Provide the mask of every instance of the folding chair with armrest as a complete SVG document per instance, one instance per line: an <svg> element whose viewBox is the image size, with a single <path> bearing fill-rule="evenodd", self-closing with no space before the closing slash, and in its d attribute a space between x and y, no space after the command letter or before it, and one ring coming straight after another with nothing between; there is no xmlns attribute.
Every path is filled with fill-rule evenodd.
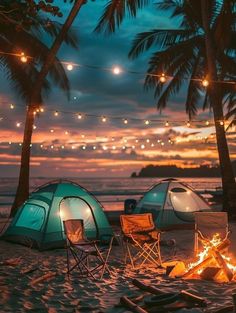
<svg viewBox="0 0 236 313"><path fill-rule="evenodd" d="M105 251L103 251L97 247L98 240L88 240L85 235L84 225L83 220L79 219L72 219L63 221L65 235L66 235L67 266L68 276L75 268L79 268L80 274L95 278L95 273L101 272L100 278L102 278L106 270L110 275L110 271L107 264L108 258L111 250L113 238L112 236L110 242L108 249ZM89 259L93 257L98 263L92 267L90 265ZM71 267L70 262L70 256L74 262L74 263ZM104 257L102 252L106 252L106 256Z"/></svg>
<svg viewBox="0 0 236 313"><path fill-rule="evenodd" d="M122 215L120 217L121 227L123 235L123 239L125 248L125 263L127 263L127 256L130 261L133 268L135 268L135 263L140 262L139 266L143 266L146 262L150 262L159 267L162 263L161 259L160 244L160 232L157 228L156 230L151 213L142 214Z"/></svg>
<svg viewBox="0 0 236 313"><path fill-rule="evenodd" d="M204 243L204 241L208 241L212 239L214 234L218 234L220 238L222 241L228 238L230 231L228 225L228 216L226 212L196 212L195 215L195 235L194 252L198 254L199 248L199 243Z"/></svg>

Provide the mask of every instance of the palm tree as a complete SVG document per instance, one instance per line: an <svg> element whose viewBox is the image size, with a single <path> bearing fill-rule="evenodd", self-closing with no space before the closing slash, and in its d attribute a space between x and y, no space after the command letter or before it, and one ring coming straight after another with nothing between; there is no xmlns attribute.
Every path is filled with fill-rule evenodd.
<svg viewBox="0 0 236 313"><path fill-rule="evenodd" d="M157 107L160 111L165 108L171 95L178 93L183 85L187 87L186 105L186 111L190 118L196 115L198 106L201 102L204 108L211 107L214 114L217 144L220 164L224 197L224 207L231 215L235 214L236 206L236 188L224 127L220 124L224 121L223 106L223 99L228 90L228 85L219 83L218 81L227 80L235 66L235 35L235 8L232 1L202 0L202 2L191 0L167 0L156 3L157 9L172 12L172 17L181 19L180 26L176 29L154 29L148 32L137 34L128 57L135 58L155 45L158 50L150 57L145 83L145 89L154 89L154 95L157 99ZM139 1L119 1L111 0L97 26L96 31L114 32L121 22L129 2L138 7ZM168 76L173 77L165 88L158 78L163 72ZM205 77L211 82L206 91L198 81ZM205 90L205 97L200 96ZM119 9L114 9L119 4Z"/></svg>
<svg viewBox="0 0 236 313"><path fill-rule="evenodd" d="M17 190L13 205L12 204L11 215L13 215L18 207L28 198L29 192L29 173L30 155L30 151L31 141L35 116L35 110L39 109L42 103L42 89L44 85L46 78L48 74L52 69L53 65L58 64L57 62L56 55L63 42L67 36L68 31L69 31L72 24L80 9L84 3L84 0L76 0L65 22L62 26L55 39L44 60L41 68L32 84L30 96L27 105L27 112L25 122L24 136L23 141L21 155L21 164Z"/></svg>
<svg viewBox="0 0 236 313"><path fill-rule="evenodd" d="M0 23L1 27L0 38L1 51L6 53L0 54L0 65L3 70L21 96L27 102L27 113L25 127L25 133L30 134L30 138L26 137L30 148L33 125L35 117L34 113L32 118L29 114L32 110L33 105L31 105L32 94L42 74L39 70L40 64L48 64L48 57L50 50L40 39L42 38L42 33L47 34L53 38L59 38L60 41L70 45L74 48L77 48L77 36L70 30L65 31L65 27L58 23L50 21L42 17L37 13L29 16L30 23L27 23L28 19L25 19L29 7L20 5L21 9L19 13L19 7L12 9L9 6L9 1L4 1L0 7ZM38 101L37 105L42 104L43 92L48 92L52 82L64 90L69 98L69 82L63 66L56 56L50 60L50 65L47 71L49 75L40 81L40 91L37 97ZM26 136L24 134L24 140L22 150L22 156L21 173L16 196L11 213L12 215L19 195L24 197L24 201L28 195L27 189L29 185L27 181L27 174L29 179L29 165L30 159L28 154L24 155L26 144L25 140ZM27 63L22 63L18 57L22 51L29 56L33 56L33 58L29 57ZM34 110L38 106L34 105ZM24 17L24 23L21 21ZM22 179L25 174L26 178ZM55 12L59 12L58 8Z"/></svg>

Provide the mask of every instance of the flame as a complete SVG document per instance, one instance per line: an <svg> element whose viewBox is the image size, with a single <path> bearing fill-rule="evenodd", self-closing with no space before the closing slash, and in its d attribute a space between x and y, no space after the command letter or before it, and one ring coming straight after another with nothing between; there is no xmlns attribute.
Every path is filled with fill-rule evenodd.
<svg viewBox="0 0 236 313"><path fill-rule="evenodd" d="M203 251L199 252L197 255L197 261L189 264L186 268L187 270L188 271L202 262L211 255L210 250L214 247L215 247L219 246L222 242L223 241L220 236L219 233L215 233L217 234L214 234L211 240L202 240L203 247ZM227 265L227 266L232 272L234 276L234 281L236 278L236 267L232 262L231 258L224 253L220 252L220 253L222 257L225 261ZM228 281L225 275L223 270L220 270L218 274L216 275L215 280L222 282ZM219 266L217 262L213 256L212 261L206 266L212 266L217 267ZM203 272L204 268L204 267L195 272L199 275Z"/></svg>

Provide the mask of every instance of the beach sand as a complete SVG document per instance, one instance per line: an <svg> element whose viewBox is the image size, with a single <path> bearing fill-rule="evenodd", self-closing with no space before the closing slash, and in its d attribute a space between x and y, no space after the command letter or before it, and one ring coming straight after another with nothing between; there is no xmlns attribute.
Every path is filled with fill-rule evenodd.
<svg viewBox="0 0 236 313"><path fill-rule="evenodd" d="M73 271L69 280L66 274L66 255L65 250L61 249L40 252L34 249L3 241L0 241L0 262L5 262L7 259L16 258L18 262L15 266L10 266L5 264L0 265L0 312L47 312L51 313L62 312L129 312L127 309L119 305L120 296L139 296L142 292L132 284L132 279L137 278L150 285L155 286L167 292L177 292L184 289L207 299L207 307L203 309L198 308L177 310L177 312L215 312L215 310L224 306L232 305L232 294L236 289L236 282L224 283L216 283L211 281L174 279L166 276L164 270L146 267L139 270L132 270L130 266L124 266L121 247L118 244L113 246L109 260L109 263L112 275L105 274L103 279L95 281L84 277L79 276L77 271ZM164 261L169 260L178 260L187 262L193 255L193 251L194 235L192 230L183 230L167 232L162 235L162 239L166 240L174 238L176 241L176 245L175 249L167 246L162 246L162 254ZM230 224L232 230L230 252L234 252L236 262L236 224ZM54 275L49 279L38 283L32 284L33 280L45 274L50 272ZM24 270L34 270L30 273L25 274Z"/></svg>

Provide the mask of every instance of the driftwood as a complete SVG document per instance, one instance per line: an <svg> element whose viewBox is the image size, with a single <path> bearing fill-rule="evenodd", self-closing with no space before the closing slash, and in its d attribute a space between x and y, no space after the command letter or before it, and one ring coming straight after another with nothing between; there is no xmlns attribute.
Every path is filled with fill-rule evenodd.
<svg viewBox="0 0 236 313"><path fill-rule="evenodd" d="M203 298L193 294L184 290L183 289L180 293L180 294L182 298L183 299L190 302L201 305L202 306L206 306L206 300Z"/></svg>
<svg viewBox="0 0 236 313"><path fill-rule="evenodd" d="M211 254L200 263L192 268L187 272L180 277L185 278L187 278L193 274L197 271L208 265L210 263L211 263L214 258L215 253L216 249L218 252L222 252L224 250L230 245L230 241L227 239L225 240L213 249L210 250L214 252Z"/></svg>
<svg viewBox="0 0 236 313"><path fill-rule="evenodd" d="M34 285L42 281L48 280L49 279L55 276L56 274L56 272L49 272L45 274L44 275L32 280L31 280L30 284L33 285Z"/></svg>
<svg viewBox="0 0 236 313"><path fill-rule="evenodd" d="M0 261L0 265L11 266L15 266L19 265L21 261L21 257L17 257L19 258L13 258L5 260L1 262Z"/></svg>
<svg viewBox="0 0 236 313"><path fill-rule="evenodd" d="M234 311L234 306L228 306L221 308L213 312L216 313L233 313Z"/></svg>
<svg viewBox="0 0 236 313"><path fill-rule="evenodd" d="M133 302L127 297L126 296L122 296L120 299L120 303L127 307L128 308L133 312L138 313L148 313L148 312Z"/></svg>
<svg viewBox="0 0 236 313"><path fill-rule="evenodd" d="M150 286L145 284L139 280L135 279L132 280L133 285L134 285L140 289L151 293L157 295L165 294L166 293L161 290L155 287Z"/></svg>

